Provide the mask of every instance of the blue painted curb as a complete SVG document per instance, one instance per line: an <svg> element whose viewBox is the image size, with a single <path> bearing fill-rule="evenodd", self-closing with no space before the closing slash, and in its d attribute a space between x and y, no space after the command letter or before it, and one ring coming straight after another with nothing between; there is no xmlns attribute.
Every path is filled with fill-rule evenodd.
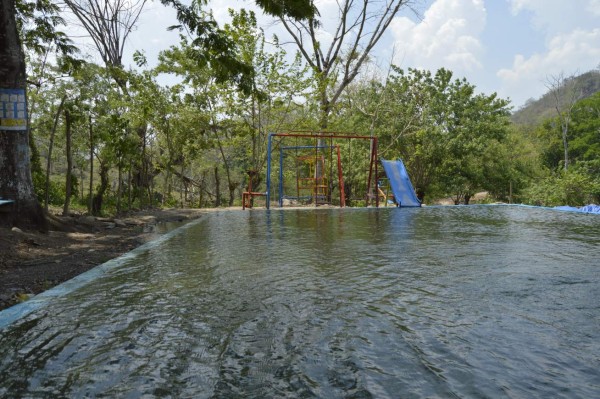
<svg viewBox="0 0 600 399"><path fill-rule="evenodd" d="M116 258L110 260L50 289L41 293L26 301L13 306L0 312L0 330L3 330L14 322L45 306L55 298L63 296L76 290L84 286L103 275L122 265L126 262L155 247L177 235L201 221L203 217L200 217L159 237L155 240L146 243Z"/></svg>

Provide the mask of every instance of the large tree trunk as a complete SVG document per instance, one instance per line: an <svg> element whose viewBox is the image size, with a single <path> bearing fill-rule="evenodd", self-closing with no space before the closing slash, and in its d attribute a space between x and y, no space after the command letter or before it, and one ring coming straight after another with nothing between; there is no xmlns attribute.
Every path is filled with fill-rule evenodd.
<svg viewBox="0 0 600 399"><path fill-rule="evenodd" d="M232 180L229 162L225 153L220 139L216 130L213 131L213 132L217 141L220 154L222 158L226 173L228 185L229 195L229 199L228 206L233 206L234 201L235 197L235 190L238 184L232 181ZM217 177L217 172L215 172L215 173Z"/></svg>
<svg viewBox="0 0 600 399"><path fill-rule="evenodd" d="M205 183L208 171L203 171L201 180L199 188L199 196L198 207L202 209L204 202L204 195L206 190L205 185Z"/></svg>
<svg viewBox="0 0 600 399"><path fill-rule="evenodd" d="M0 97L6 104L8 115L0 114L0 198L15 201L10 205L0 205L4 210L0 208L0 225L11 226L16 225L24 227L47 230L48 226L43 209L36 198L31 177L31 173L27 119L25 59L19 39L15 19L15 0L3 0L0 4ZM17 115L10 114L16 107Z"/></svg>

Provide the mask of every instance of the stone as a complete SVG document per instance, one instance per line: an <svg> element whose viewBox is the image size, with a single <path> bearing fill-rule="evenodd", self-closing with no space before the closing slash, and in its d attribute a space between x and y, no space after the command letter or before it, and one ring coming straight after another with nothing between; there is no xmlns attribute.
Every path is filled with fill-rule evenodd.
<svg viewBox="0 0 600 399"><path fill-rule="evenodd" d="M127 227L127 224L122 220L118 219L114 219L114 222L117 227Z"/></svg>

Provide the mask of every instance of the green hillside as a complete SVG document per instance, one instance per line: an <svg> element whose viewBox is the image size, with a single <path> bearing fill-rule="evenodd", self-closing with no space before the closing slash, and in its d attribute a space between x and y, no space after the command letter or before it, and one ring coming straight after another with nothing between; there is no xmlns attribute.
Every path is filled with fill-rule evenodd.
<svg viewBox="0 0 600 399"><path fill-rule="evenodd" d="M517 124L524 125L536 125L548 118L555 116L554 104L554 100L550 92L548 92L537 100L530 100L523 106L512 114L512 121ZM577 98L582 99L587 98L600 91L600 69L596 69L585 73L574 78L575 81L573 85L579 93Z"/></svg>

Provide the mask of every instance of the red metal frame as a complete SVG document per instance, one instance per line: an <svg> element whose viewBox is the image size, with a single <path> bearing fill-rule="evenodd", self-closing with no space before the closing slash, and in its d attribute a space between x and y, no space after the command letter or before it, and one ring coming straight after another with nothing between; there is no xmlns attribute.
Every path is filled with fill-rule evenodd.
<svg viewBox="0 0 600 399"><path fill-rule="evenodd" d="M299 130L285 133L272 133L271 136L278 137L304 137L320 139L322 138L353 139L363 139L371 141L371 150L369 172L367 185L366 202L367 207L374 196L376 207L379 207L379 196L376 191L376 181L375 184L375 193L370 192L372 188L371 186L374 170L374 176L378 176L378 164L377 160L378 154L378 141L377 137L361 135L355 135L339 132L319 132ZM341 168L341 163L339 163L337 168ZM341 190L343 190L343 184L340 184Z"/></svg>
<svg viewBox="0 0 600 399"><path fill-rule="evenodd" d="M253 205L252 202L253 197L258 196L266 196L266 193L254 192L252 190L252 180L254 176L258 173L254 170L250 170L246 172L249 176L248 185L247 191L242 193L242 209L250 208L251 209Z"/></svg>

